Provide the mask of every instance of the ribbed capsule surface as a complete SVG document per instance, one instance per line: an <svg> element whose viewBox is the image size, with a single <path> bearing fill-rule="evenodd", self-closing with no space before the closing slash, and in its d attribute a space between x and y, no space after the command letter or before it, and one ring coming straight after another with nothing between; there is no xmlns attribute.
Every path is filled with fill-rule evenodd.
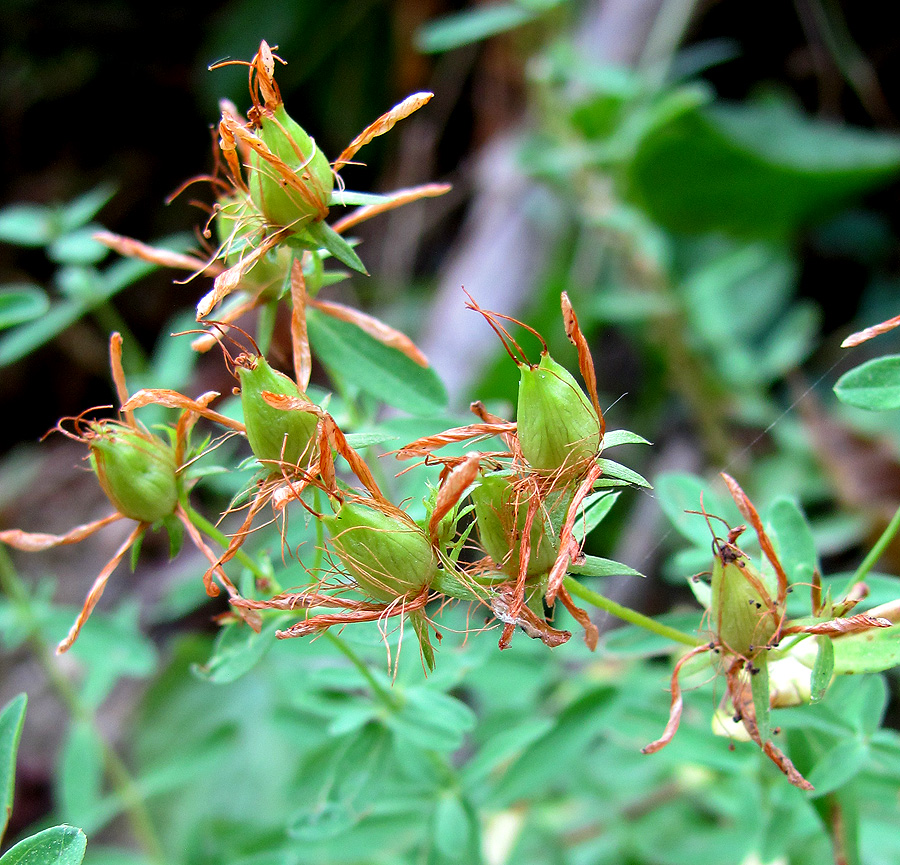
<svg viewBox="0 0 900 865"><path fill-rule="evenodd" d="M237 366L241 387L241 402L248 441L257 459L275 470L275 462L296 465L308 462L315 448L318 417L317 413L297 410L282 410L269 405L262 396L263 392L293 397L314 405L289 377L273 369L262 356L244 357Z"/></svg>
<svg viewBox="0 0 900 865"><path fill-rule="evenodd" d="M542 471L573 470L597 456L601 445L600 421L589 399L572 375L546 353L535 367L521 366L517 418L518 439L523 455L531 466Z"/></svg>
<svg viewBox="0 0 900 865"><path fill-rule="evenodd" d="M365 595L384 602L390 602L398 598L417 594L434 579L438 569L437 557L425 533L410 520L399 514L391 514L358 502L344 501L336 515L322 519L331 536L331 545L343 565Z"/></svg>
<svg viewBox="0 0 900 865"><path fill-rule="evenodd" d="M518 575L521 559L521 543L528 514L528 501L516 493L511 475L505 473L495 472L481 476L471 495L475 508L476 523L481 544L494 563L505 573L514 577ZM547 510L543 507L536 511L529 536L530 550L526 572L529 577L546 573L556 560L558 543L555 543L553 528L547 517Z"/></svg>
<svg viewBox="0 0 900 865"><path fill-rule="evenodd" d="M103 490L118 512L137 521L154 522L172 514L178 502L178 491L175 456L171 447L160 439L142 430L116 423L98 423L92 425L89 438L90 462Z"/></svg>
<svg viewBox="0 0 900 865"><path fill-rule="evenodd" d="M777 630L778 624L770 609L770 601L761 594L753 584L764 585L758 572L743 553L730 546L724 548L714 559L712 572L710 616L719 641L725 649L738 655L750 658L769 642Z"/></svg>
<svg viewBox="0 0 900 865"><path fill-rule="evenodd" d="M285 111L283 103L274 108L265 110L260 117L257 135L273 155L285 165L281 167L254 151L250 155L250 173L248 183L253 203L271 225L300 227L303 222L322 219L327 213L327 203L334 184L334 179L329 162L310 136ZM284 167L294 174L292 179L285 176Z"/></svg>

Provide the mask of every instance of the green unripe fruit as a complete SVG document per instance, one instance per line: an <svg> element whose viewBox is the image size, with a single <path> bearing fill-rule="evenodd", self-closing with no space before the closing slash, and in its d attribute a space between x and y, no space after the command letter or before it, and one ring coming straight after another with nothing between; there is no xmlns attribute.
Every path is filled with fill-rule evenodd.
<svg viewBox="0 0 900 865"><path fill-rule="evenodd" d="M569 372L545 353L536 367L521 366L517 416L518 437L523 456L531 466L539 470L550 471L575 469L597 456L601 445L601 427L597 414L590 400Z"/></svg>
<svg viewBox="0 0 900 865"><path fill-rule="evenodd" d="M517 576L520 568L521 542L528 511L528 500L516 501L516 495L510 475L496 472L482 476L471 494L475 509L476 522L482 546L498 568L511 577ZM535 515L530 532L530 553L526 572L529 577L547 573L557 558L557 542L545 508L539 508Z"/></svg>
<svg viewBox="0 0 900 865"><path fill-rule="evenodd" d="M261 112L257 134L272 154L282 161L294 176L285 176L285 168L278 166L255 151L251 152L249 184L251 200L269 224L301 227L304 222L321 220L327 213L327 203L334 184L334 179L330 164L313 140L286 112L283 105L279 103L274 109L267 109Z"/></svg>
<svg viewBox="0 0 900 865"><path fill-rule="evenodd" d="M218 202L214 222L217 241L224 254L223 260L226 267L231 267L253 252L256 244L262 241L265 220L248 199L236 197L223 198ZM242 277L241 286L247 290L259 290L273 286L280 287L291 266L292 255L290 249L282 244L259 258Z"/></svg>
<svg viewBox="0 0 900 865"><path fill-rule="evenodd" d="M425 533L413 522L399 513L395 515L355 502L344 501L335 516L322 518L331 536L331 543L339 559L364 594L377 600L388 603L398 598L417 595L426 586L430 585L438 570L437 556Z"/></svg>
<svg viewBox="0 0 900 865"><path fill-rule="evenodd" d="M754 586L748 576L752 577L759 585L763 585L761 577L745 555L734 547L724 546L714 560L712 572L710 616L712 624L717 630L717 638L725 649L738 655L750 658L766 645L776 632L778 623L770 610L769 603Z"/></svg>
<svg viewBox="0 0 900 865"><path fill-rule="evenodd" d="M237 370L241 385L241 400L247 437L256 458L274 471L278 470L272 463L296 465L308 463L316 445L318 416L314 411L282 410L269 405L262 396L263 391L299 399L313 407L313 403L289 377L273 369L263 356L244 356L238 359Z"/></svg>
<svg viewBox="0 0 900 865"><path fill-rule="evenodd" d="M178 503L177 469L173 450L168 444L144 431L116 423L97 423L91 425L91 432L87 437L91 452L90 462L103 490L118 512L134 520L145 522L155 522L172 514Z"/></svg>

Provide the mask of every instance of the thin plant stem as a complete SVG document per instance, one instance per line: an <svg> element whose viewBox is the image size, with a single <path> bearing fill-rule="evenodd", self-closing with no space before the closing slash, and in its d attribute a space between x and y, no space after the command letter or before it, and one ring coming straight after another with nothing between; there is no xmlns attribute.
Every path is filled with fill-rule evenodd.
<svg viewBox="0 0 900 865"><path fill-rule="evenodd" d="M393 694L383 684L379 682L365 663L345 641L327 629L322 635L327 639L343 654L348 658L353 665L368 683L377 698L391 711L397 711L400 707L400 703L397 697Z"/></svg>
<svg viewBox="0 0 900 865"><path fill-rule="evenodd" d="M850 591L853 585L865 579L868 574L881 556L900 528L900 508L898 508L890 522L857 569L848 583L846 591Z"/></svg>
<svg viewBox="0 0 900 865"><path fill-rule="evenodd" d="M101 745L105 769L113 789L125 805L125 812L135 837L150 859L162 865L167 861L163 847L139 788L123 760L106 740L99 729L95 714L81 699L69 680L62 674L50 648L41 633L41 625L33 609L27 589L21 580L5 547L0 544L0 586L17 608L28 629L28 641L50 684L74 720L90 725Z"/></svg>
<svg viewBox="0 0 900 865"><path fill-rule="evenodd" d="M632 609L619 604L587 588L577 581L570 577L565 577L564 584L569 593L629 623L634 624L665 638L693 647L701 645L706 641L699 638L658 622Z"/></svg>

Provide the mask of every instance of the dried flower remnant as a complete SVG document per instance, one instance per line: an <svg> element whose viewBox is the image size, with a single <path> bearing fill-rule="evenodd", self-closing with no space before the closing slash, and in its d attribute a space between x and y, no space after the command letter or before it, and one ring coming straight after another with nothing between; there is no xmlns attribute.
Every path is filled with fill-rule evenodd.
<svg viewBox="0 0 900 865"><path fill-rule="evenodd" d="M730 529L726 540L714 536L710 613L711 641L691 650L676 663L671 680L672 699L669 720L661 737L643 748L643 753L654 753L670 742L678 727L684 704L678 675L689 660L705 652L716 652L718 669L725 675L727 693L736 719L742 723L746 733L797 787L809 791L812 787L770 737L768 715L772 700L768 674L768 656L786 636L809 634L833 637L891 626L890 620L869 614L846 615L859 598L859 593L831 606L832 619L811 624L790 623L786 616L786 599L789 588L788 579L754 505L734 479L723 473L723 478L737 506L757 535L764 555L776 573L777 589L773 598L761 575L736 543L745 526ZM812 587L812 606L815 617L825 613L819 584L816 580Z"/></svg>
<svg viewBox="0 0 900 865"><path fill-rule="evenodd" d="M97 521L78 526L63 535L24 532L17 529L0 531L0 542L24 551L38 551L79 542L119 519L130 519L138 523L94 581L76 621L56 650L59 654L70 648L102 595L109 579L129 549L136 545L151 526L161 523L174 530L177 523L183 525L192 541L211 564L218 558L191 522L185 507L187 492L181 470L185 463L189 433L201 414L232 423L209 409L208 405L218 394L210 391L187 405L173 432L173 443L155 436L138 423L129 404L121 360L122 338L117 332L110 338L110 358L112 374L121 408L119 420L84 421L82 417L74 418L75 432L67 430L60 423L56 428L67 436L87 445L89 463L116 512ZM217 566L213 573L233 600L240 596L238 591L222 568ZM214 597L220 589L210 579L206 585L208 593ZM258 616L245 615L247 622L258 626Z"/></svg>

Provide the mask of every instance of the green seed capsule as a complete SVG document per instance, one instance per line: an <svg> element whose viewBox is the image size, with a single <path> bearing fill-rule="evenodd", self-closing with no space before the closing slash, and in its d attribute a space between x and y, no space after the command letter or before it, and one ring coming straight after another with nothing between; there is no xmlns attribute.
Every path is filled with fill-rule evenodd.
<svg viewBox="0 0 900 865"><path fill-rule="evenodd" d="M214 222L217 240L223 252L223 260L226 267L233 267L243 258L251 254L256 246L263 238L264 219L247 198L229 197L218 200ZM271 286L280 287L291 265L291 250L282 244L260 257L256 262L242 277L242 288L253 291L267 288Z"/></svg>
<svg viewBox="0 0 900 865"><path fill-rule="evenodd" d="M394 515L359 503L346 501L341 506L336 515L322 519L331 535L331 543L339 559L365 595L389 603L397 598L417 595L425 586L430 585L438 570L437 557L425 533L414 523L400 514Z"/></svg>
<svg viewBox="0 0 900 865"><path fill-rule="evenodd" d="M734 547L726 545L714 559L712 572L710 616L719 641L725 649L739 655L750 658L769 642L777 630L778 624L770 610L769 603L752 584L751 579L761 586L763 582L759 574L749 561L748 557Z"/></svg>
<svg viewBox="0 0 900 865"><path fill-rule="evenodd" d="M315 447L318 418L317 413L295 410L282 410L269 405L261 395L265 392L301 399L312 407L314 405L291 379L271 367L264 357L243 355L238 360L237 370L241 385L241 402L248 441L257 459L265 464L284 463L295 465L308 462Z"/></svg>
<svg viewBox="0 0 900 865"><path fill-rule="evenodd" d="M279 103L276 107L262 110L257 135L273 154L294 173L294 180L285 177L278 167L255 151L251 153L249 186L252 202L270 224L281 226L299 226L304 222L321 220L327 213L327 202L334 185L334 179L330 164L309 135L285 111L283 104Z"/></svg>
<svg viewBox="0 0 900 865"><path fill-rule="evenodd" d="M597 456L601 443L601 429L597 414L589 399L569 372L545 353L537 367L521 366L517 416L518 437L523 455L532 467L546 471L568 470L575 469Z"/></svg>
<svg viewBox="0 0 900 865"><path fill-rule="evenodd" d="M514 577L518 575L520 564L521 540L527 518L528 504L524 499L516 503L516 495L510 475L498 472L482 476L471 494L475 509L476 522L482 546L496 565L508 575ZM530 533L530 554L526 573L529 577L547 573L557 558L557 546L552 525L548 522L546 509L542 508L535 514Z"/></svg>
<svg viewBox="0 0 900 865"><path fill-rule="evenodd" d="M175 456L172 448L157 437L138 429L120 424L99 422L91 425L91 433L86 436L91 450L90 463L105 493L119 513L137 521L154 522L172 514L178 502L178 491Z"/></svg>

